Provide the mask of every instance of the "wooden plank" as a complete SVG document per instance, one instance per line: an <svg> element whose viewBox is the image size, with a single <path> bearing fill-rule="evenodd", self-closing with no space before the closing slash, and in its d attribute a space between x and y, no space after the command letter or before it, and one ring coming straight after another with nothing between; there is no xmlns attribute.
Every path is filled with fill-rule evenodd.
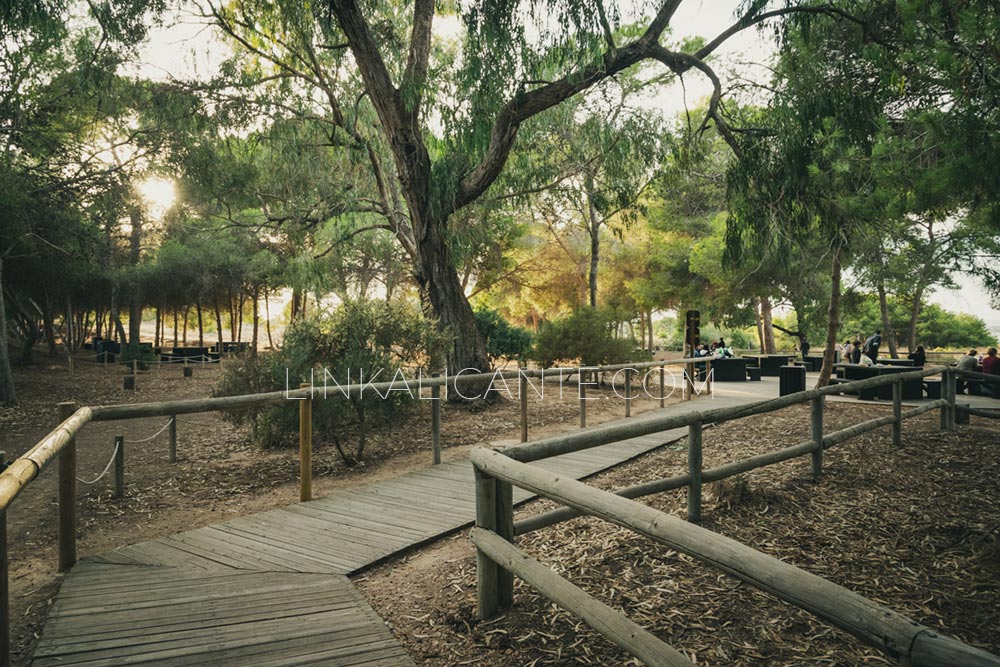
<svg viewBox="0 0 1000 667"><path fill-rule="evenodd" d="M397 545L400 538L398 534L392 535L329 520L319 519L306 514L289 512L282 510L266 515L254 515L243 520L234 520L226 524L251 529L258 527L289 535L302 534L304 538L321 538L325 540L341 540L356 545L378 548Z"/></svg>

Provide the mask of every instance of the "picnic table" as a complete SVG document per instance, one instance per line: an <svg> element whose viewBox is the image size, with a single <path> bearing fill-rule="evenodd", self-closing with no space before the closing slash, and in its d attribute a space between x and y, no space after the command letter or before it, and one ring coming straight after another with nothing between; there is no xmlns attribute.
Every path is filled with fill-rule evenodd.
<svg viewBox="0 0 1000 667"><path fill-rule="evenodd" d="M794 355L785 354L765 355L751 355L745 354L740 358L750 359L755 360L755 365L761 369L761 376L778 377L780 374L780 367L786 365L794 358Z"/></svg>

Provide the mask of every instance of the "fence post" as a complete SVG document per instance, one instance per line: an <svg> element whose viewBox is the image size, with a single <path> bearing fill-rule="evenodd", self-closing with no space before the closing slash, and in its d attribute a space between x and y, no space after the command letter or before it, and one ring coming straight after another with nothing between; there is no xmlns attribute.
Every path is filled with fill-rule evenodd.
<svg viewBox="0 0 1000 667"><path fill-rule="evenodd" d="M691 400L694 392L694 382L695 366L692 362L685 366L685 376L684 386L685 400Z"/></svg>
<svg viewBox="0 0 1000 667"><path fill-rule="evenodd" d="M169 462L173 463L177 463L177 419L176 415L171 415L168 430L169 437L168 454Z"/></svg>
<svg viewBox="0 0 1000 667"><path fill-rule="evenodd" d="M949 384L948 380L950 371L946 370L941 373L941 398L947 401L949 398ZM940 408L939 417L939 430L942 431L947 430L948 426L948 406L946 405Z"/></svg>
<svg viewBox="0 0 1000 667"><path fill-rule="evenodd" d="M710 397L712 394L712 375L711 368L712 358L710 357L706 360L705 373L705 387Z"/></svg>
<svg viewBox="0 0 1000 667"><path fill-rule="evenodd" d="M665 365L661 365L659 369L659 384L660 388L659 395L659 405L661 408L665 407Z"/></svg>
<svg viewBox="0 0 1000 667"><path fill-rule="evenodd" d="M10 667L11 662L10 649L10 626L8 558L6 509L0 511L0 667ZM5 452L0 451L0 473L6 469Z"/></svg>
<svg viewBox="0 0 1000 667"><path fill-rule="evenodd" d="M690 523L700 523L701 513L702 467L702 421L696 421L689 425L688 446L688 462L690 481L688 496L687 518Z"/></svg>
<svg viewBox="0 0 1000 667"><path fill-rule="evenodd" d="M632 369L627 368L625 371L625 417L631 417L631 379Z"/></svg>
<svg viewBox="0 0 1000 667"><path fill-rule="evenodd" d="M527 396L528 386L527 377L523 371L526 369L526 365L519 368L519 380L518 385L520 408L521 434L520 441L527 442L528 438L528 409Z"/></svg>
<svg viewBox="0 0 1000 667"><path fill-rule="evenodd" d="M578 383L580 410L580 417L579 424L581 429L586 427L586 406L587 402L586 393L586 383L583 381L585 370L580 369L579 374L580 381Z"/></svg>
<svg viewBox="0 0 1000 667"><path fill-rule="evenodd" d="M817 396L811 400L811 439L815 446L815 448L811 454L812 472L814 481L818 481L822 473L823 455L823 428L824 416L825 396Z"/></svg>
<svg viewBox="0 0 1000 667"><path fill-rule="evenodd" d="M432 457L432 463L436 465L441 463L441 430L440 426L441 410L441 398L440 385L435 384L431 388L431 406L432 448L433 452ZM431 376L436 379L440 375L436 373Z"/></svg>
<svg viewBox="0 0 1000 667"><path fill-rule="evenodd" d="M509 542L514 542L513 502L512 497L512 483L496 480L496 490L495 499L497 519L495 532L501 537ZM500 609L510 608L513 603L513 591L514 579L513 574L502 567L497 567L497 603Z"/></svg>
<svg viewBox="0 0 1000 667"><path fill-rule="evenodd" d="M59 572L66 571L76 562L76 537L77 523L75 499L76 491L76 473L77 463L76 440L75 435L65 446L59 456L58 469L59 542ZM59 406L60 421L66 421L77 409L75 402L61 402Z"/></svg>
<svg viewBox="0 0 1000 667"><path fill-rule="evenodd" d="M123 498L125 493L125 441L123 435L119 435L114 437L115 447L114 472L114 498Z"/></svg>
<svg viewBox="0 0 1000 667"><path fill-rule="evenodd" d="M477 548L477 612L480 620L486 620L495 616L498 609L498 584L497 573L499 566L483 552ZM495 531L497 519L497 508L496 497L497 485L494 478L474 466L476 502L476 525L486 530Z"/></svg>
<svg viewBox="0 0 1000 667"><path fill-rule="evenodd" d="M300 402L300 418L299 422L300 432L300 445L299 449L300 459L300 502L311 501L311 490L312 484L311 469L312 447L312 397L308 396ZM311 388L310 384L302 383L299 388Z"/></svg>
<svg viewBox="0 0 1000 667"><path fill-rule="evenodd" d="M893 398L893 415L895 419L892 425L892 444L895 449L901 446L902 408L902 382L898 379L894 381L892 388Z"/></svg>
<svg viewBox="0 0 1000 667"><path fill-rule="evenodd" d="M956 407L957 385L958 374L954 372L948 372L948 402L949 400L947 430L956 430Z"/></svg>

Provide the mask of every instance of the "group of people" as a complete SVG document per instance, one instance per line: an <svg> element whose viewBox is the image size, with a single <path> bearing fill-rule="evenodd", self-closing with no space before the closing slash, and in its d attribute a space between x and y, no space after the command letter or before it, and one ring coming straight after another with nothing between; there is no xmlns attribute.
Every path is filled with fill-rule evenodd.
<svg viewBox="0 0 1000 667"><path fill-rule="evenodd" d="M839 351L842 359L849 363L859 364L867 366L873 365L877 363L878 352L882 342L880 330L876 330L875 333L868 337L863 343L858 339L853 340L847 339L843 345L839 346ZM922 346L918 348L922 355L923 351Z"/></svg>
<svg viewBox="0 0 1000 667"><path fill-rule="evenodd" d="M723 338L720 337L719 341L714 341L709 345L699 344L695 349L694 356L697 357L731 358L735 356L731 347L727 346Z"/></svg>
<svg viewBox="0 0 1000 667"><path fill-rule="evenodd" d="M996 347L990 347L985 356L981 355L974 348L961 357L956 364L956 369L984 373L984 374L1000 376L1000 359L997 355L998 351ZM965 393L967 389L974 391L973 387L981 388L983 394L1000 397L1000 381L996 382L988 381L974 384L959 376L956 381L956 392Z"/></svg>

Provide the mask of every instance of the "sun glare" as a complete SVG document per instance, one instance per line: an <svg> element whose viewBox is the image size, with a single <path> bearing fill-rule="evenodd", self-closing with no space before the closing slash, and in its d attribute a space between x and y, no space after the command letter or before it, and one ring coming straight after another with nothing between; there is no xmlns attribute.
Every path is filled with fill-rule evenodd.
<svg viewBox="0 0 1000 667"><path fill-rule="evenodd" d="M155 215L162 216L173 204L175 200L175 185L173 181L165 179L152 178L146 180L140 184L138 189L143 198L146 200Z"/></svg>

